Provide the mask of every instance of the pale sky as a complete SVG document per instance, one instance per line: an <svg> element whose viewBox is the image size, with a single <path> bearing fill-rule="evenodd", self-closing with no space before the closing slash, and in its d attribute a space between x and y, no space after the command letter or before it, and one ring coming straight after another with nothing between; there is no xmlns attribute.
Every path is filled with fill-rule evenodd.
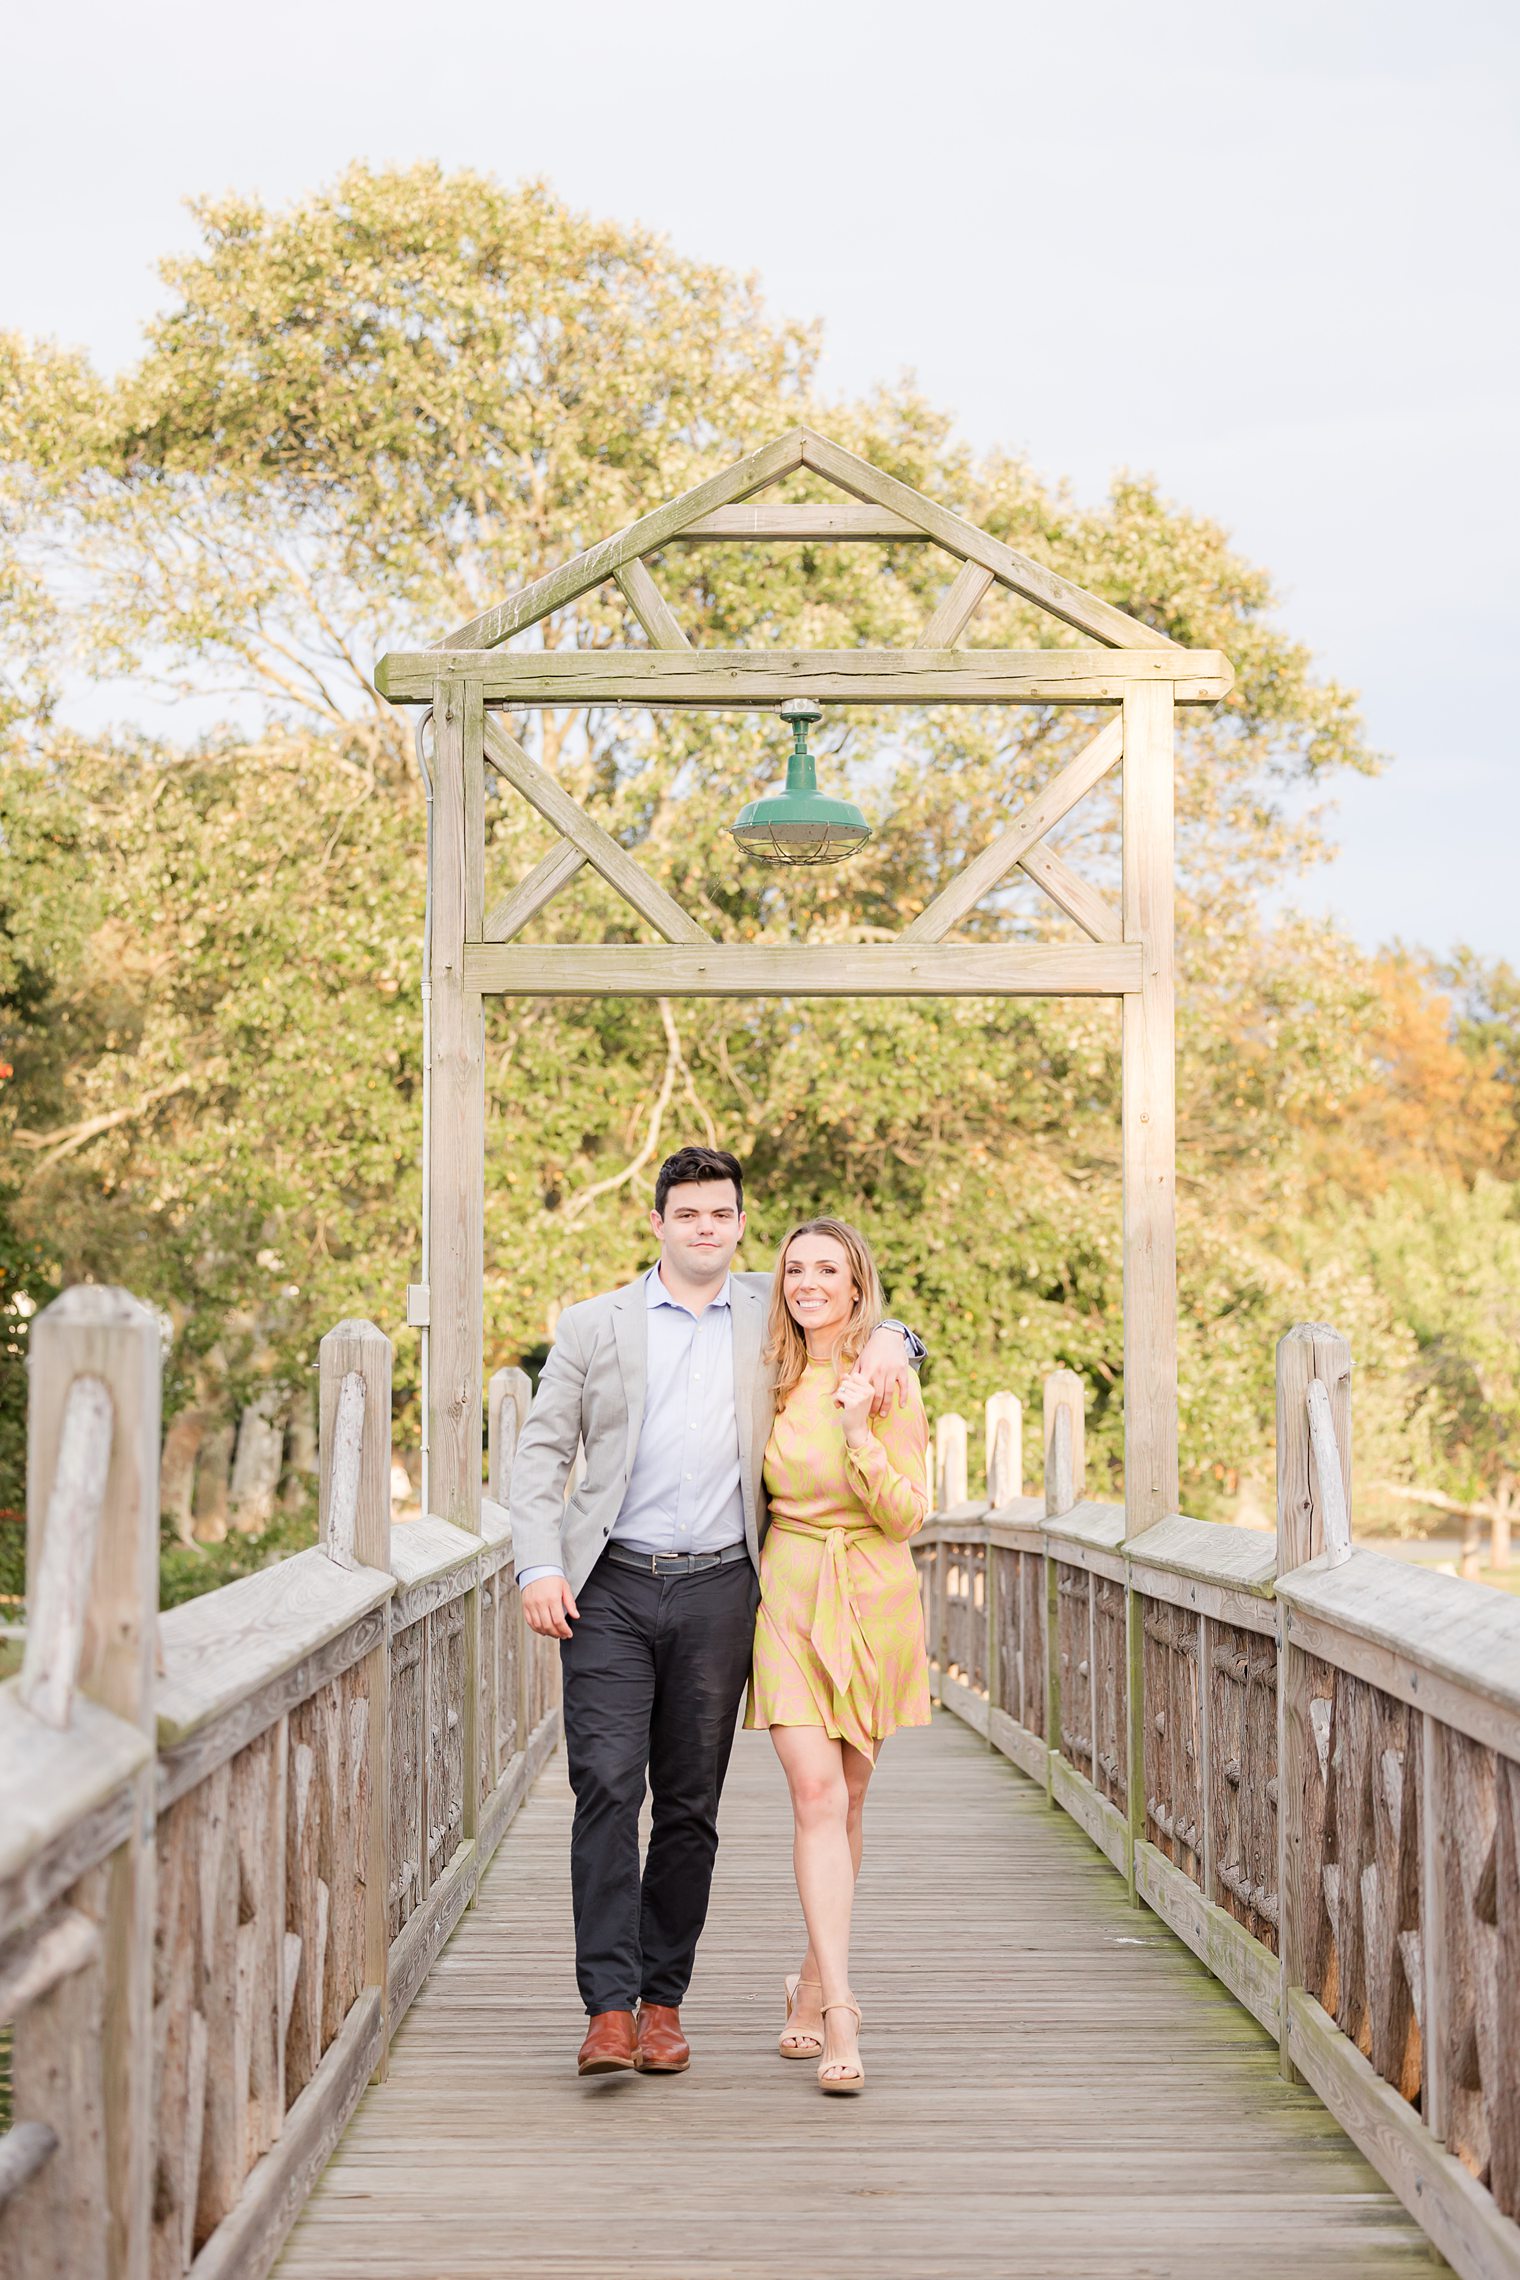
<svg viewBox="0 0 1520 2280"><path fill-rule="evenodd" d="M192 238L181 198L236 188L281 202L333 177L352 159L473 166L509 180L542 175L573 205L664 230L680 250L759 274L775 311L825 320L827 387L852 393L910 370L974 445L1005 444L1092 498L1117 468L1153 472L1177 501L1220 520L1280 586L1283 623L1362 696L1388 774L1342 793L1340 859L1299 898L1334 911L1366 942L1468 943L1519 964L1520 692L1504 685L1520 604L1516 559L1520 13L1513 0L1217 0L1169 5L787 0L739 11L716 0L423 9L394 0L270 0L233 10L210 0L76 1L66 16L17 13L6 36L12 98L0 147L0 325L85 345L107 366L130 359L140 322L161 301L153 261Z"/></svg>

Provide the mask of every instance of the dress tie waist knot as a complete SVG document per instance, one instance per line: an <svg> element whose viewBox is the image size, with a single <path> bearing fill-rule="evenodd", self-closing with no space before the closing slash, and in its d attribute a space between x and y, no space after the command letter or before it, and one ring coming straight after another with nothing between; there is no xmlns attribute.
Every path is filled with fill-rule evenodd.
<svg viewBox="0 0 1520 2280"><path fill-rule="evenodd" d="M772 1524L786 1532L809 1536L822 1543L816 1601L809 1637L823 1667L841 1696L847 1694L857 1665L855 1638L863 1629L854 1595L848 1547L851 1530L839 1526L821 1533L815 1528L790 1528L780 1519Z"/></svg>

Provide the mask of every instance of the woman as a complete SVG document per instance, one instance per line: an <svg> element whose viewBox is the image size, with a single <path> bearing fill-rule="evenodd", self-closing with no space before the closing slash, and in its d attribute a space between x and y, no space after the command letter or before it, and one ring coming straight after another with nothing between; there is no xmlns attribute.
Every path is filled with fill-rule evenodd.
<svg viewBox="0 0 1520 2280"><path fill-rule="evenodd" d="M854 1365L884 1309L878 1273L862 1235L841 1220L820 1217L792 1230L783 1244L772 1295L767 1358L775 1372L776 1416L766 1451L764 1473L771 1518L761 1560L761 1589L747 1727L768 1727L789 1783L795 1822L794 1863L809 1940L801 1971L786 1982L787 2022L778 2046L785 2058L819 2058L818 2079L826 2093L856 2093L865 2081L858 2048L860 2014L849 1984L849 1935L864 1799L880 1744L898 1726L928 1724L930 1706L919 1587L908 1541L928 1515L926 1420L916 1384L906 1407L872 1420L872 1388Z"/></svg>

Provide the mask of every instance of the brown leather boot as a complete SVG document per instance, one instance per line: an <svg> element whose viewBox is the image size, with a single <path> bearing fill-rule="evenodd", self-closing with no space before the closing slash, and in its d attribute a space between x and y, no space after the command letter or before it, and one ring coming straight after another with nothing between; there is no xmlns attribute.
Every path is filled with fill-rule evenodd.
<svg viewBox="0 0 1520 2280"><path fill-rule="evenodd" d="M685 2070L690 2062L690 2049L681 2027L678 2007L641 2002L637 2018L637 2065L640 2072L673 2073Z"/></svg>
<svg viewBox="0 0 1520 2280"><path fill-rule="evenodd" d="M640 2059L633 2012L617 2009L593 2015L578 2054L578 2073L583 2076L637 2069Z"/></svg>

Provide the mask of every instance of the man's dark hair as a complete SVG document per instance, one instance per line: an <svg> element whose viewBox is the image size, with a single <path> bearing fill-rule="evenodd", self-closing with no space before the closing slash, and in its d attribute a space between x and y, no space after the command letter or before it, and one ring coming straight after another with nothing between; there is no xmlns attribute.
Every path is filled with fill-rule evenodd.
<svg viewBox="0 0 1520 2280"><path fill-rule="evenodd" d="M672 1187L683 1184L731 1181L735 1189L738 1208L743 1211L743 1174L738 1160L725 1150L699 1146L689 1146L677 1150L663 1161L657 1174L654 1209L663 1218L669 1192Z"/></svg>

